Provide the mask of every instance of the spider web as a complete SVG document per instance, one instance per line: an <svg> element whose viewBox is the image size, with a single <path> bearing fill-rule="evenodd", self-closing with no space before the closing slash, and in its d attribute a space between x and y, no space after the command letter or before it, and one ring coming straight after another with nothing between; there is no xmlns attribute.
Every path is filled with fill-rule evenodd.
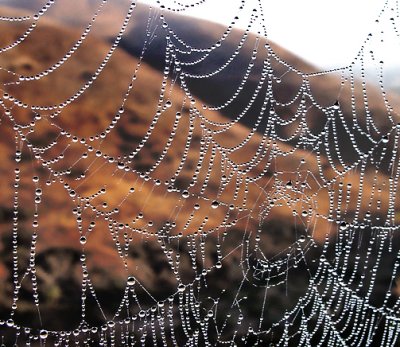
<svg viewBox="0 0 400 347"><path fill-rule="evenodd" d="M160 8L148 8L142 21L145 34L134 42L140 46L134 65L122 66L120 46L129 46L130 25L139 6L134 2L127 4L115 35L103 51L93 51L91 65L83 79L72 74L73 88L53 77L82 65L79 54L87 49L97 23L114 1L94 1L93 12L73 44L59 46L63 53L42 71L21 73L1 60L1 132L13 165L3 170L2 179L13 193L5 195L11 205L2 227L3 262L9 271L8 306L0 322L3 343L48 346L212 345L329 346L396 346L399 342L400 303L397 288L399 260L398 222L399 146L398 100L385 89L384 45L388 36L399 38L397 1L386 1L351 64L324 72L301 67L294 61L286 59L277 47L268 41L268 24L262 17L268 6L259 1L242 1L231 24L208 45L177 28L175 14L207 4L207 0L159 2ZM17 36L6 37L0 55L22 57L24 47L38 30L47 33L46 15L59 1L51 0L32 14L0 17L3 26L25 25ZM78 309L63 308L79 322L69 329L52 329L53 320L71 320L65 315L54 315L46 266L56 273L73 272L68 281L80 280L78 290L67 293L66 303L78 303ZM133 98L151 98L151 112L135 110ZM245 10L250 10L247 29L240 32L233 28ZM107 243L119 265L110 264L101 242ZM101 269L118 279L101 285ZM147 61L162 70L159 78L152 77ZM103 85L112 102L101 98L99 83ZM57 227L65 219L74 221L60 231ZM80 103L90 98L97 100L84 109ZM63 262L51 265L54 251ZM251 32L259 24L264 31L256 35ZM112 114L103 115L102 108L114 109ZM118 68L124 69L124 77L118 78ZM47 91L43 103L40 91ZM237 60L244 62L237 71ZM50 128L52 138L44 136ZM225 78L235 72L235 79Z"/></svg>

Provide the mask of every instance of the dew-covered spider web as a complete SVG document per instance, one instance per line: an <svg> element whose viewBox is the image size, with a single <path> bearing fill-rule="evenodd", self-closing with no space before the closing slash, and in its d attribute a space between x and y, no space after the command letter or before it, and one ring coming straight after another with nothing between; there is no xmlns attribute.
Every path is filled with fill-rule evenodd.
<svg viewBox="0 0 400 347"><path fill-rule="evenodd" d="M228 27L184 16L187 11L213 4L213 0L160 0L157 6L119 0L93 0L5 1L0 1L0 279L0 344L9 346L400 346L400 226L399 184L400 98L387 84L397 73L386 66L387 55L400 52L399 1L384 0L349 65L321 71L268 40L267 0L232 1L235 12ZM247 29L236 29L238 22L247 24Z"/></svg>

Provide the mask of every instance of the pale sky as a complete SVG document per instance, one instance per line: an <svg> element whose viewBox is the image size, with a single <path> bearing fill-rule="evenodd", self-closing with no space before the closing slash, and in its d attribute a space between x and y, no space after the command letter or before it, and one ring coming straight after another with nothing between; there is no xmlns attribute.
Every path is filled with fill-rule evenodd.
<svg viewBox="0 0 400 347"><path fill-rule="evenodd" d="M379 33L383 30L384 43L380 42L381 38L377 39L368 48L380 53L379 59L384 60L387 66L400 66L400 38L396 37L389 18L397 16L390 9L390 3L395 1L389 0L389 7L381 19L379 25L375 22L385 2L384 0L261 0L265 16L265 22L268 32L268 38L297 54L312 63L321 67L340 67L349 65L359 50L368 33ZM186 11L188 15L195 16L228 25L238 11L240 0L205 0L204 3ZM253 7L258 7L258 0L246 0L245 7L248 11L244 11L238 26L243 28L247 25L249 16ZM193 0L163 0L163 4L177 7L176 3L191 4L199 1ZM155 5L155 0L144 0L143 2ZM259 30L258 25L253 31ZM366 60L367 65L371 63Z"/></svg>

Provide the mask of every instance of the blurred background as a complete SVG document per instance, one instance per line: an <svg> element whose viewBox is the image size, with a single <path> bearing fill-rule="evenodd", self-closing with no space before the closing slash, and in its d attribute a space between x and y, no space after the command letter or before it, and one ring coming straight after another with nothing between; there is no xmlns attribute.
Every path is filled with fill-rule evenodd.
<svg viewBox="0 0 400 347"><path fill-rule="evenodd" d="M394 2L368 1L277 1L143 1L132 6L128 0L61 0L50 2L35 0L0 0L0 158L0 333L4 344L68 345L76 342L95 346L104 340L121 347L137 341L144 345L215 345L229 343L240 345L338 345L343 338L351 345L396 345L398 312L398 223L400 218L398 198L398 113L400 102L398 10ZM123 34L119 33L131 5L133 13ZM107 63L97 72L105 58Z"/></svg>

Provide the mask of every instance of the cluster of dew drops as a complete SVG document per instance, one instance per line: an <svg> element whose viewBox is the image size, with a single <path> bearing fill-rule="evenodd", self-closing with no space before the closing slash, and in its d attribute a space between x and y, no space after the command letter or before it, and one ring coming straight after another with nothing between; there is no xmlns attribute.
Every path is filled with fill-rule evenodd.
<svg viewBox="0 0 400 347"><path fill-rule="evenodd" d="M266 157L266 147L271 146L272 157L290 157L298 149L313 147L318 160L319 169L323 176L320 145L328 142L330 132L335 136L334 147L341 170L338 166L330 149L326 148L326 159L336 176L333 182L338 182L339 196L338 206L349 205L351 184L344 185L341 180L349 171L358 170L362 180L366 171L366 163L379 146L388 144L391 140L397 145L400 127L394 119L395 111L388 101L383 82L383 60L376 61L379 86L392 126L387 133L381 133L374 123L372 116L368 114L367 124L380 136L378 140L355 123L345 129L359 160L349 164L342 159L335 121L347 124L339 103L340 91L332 105L323 107L313 99L309 79L328 74L341 74L340 87L350 83L352 92L357 77L356 66L362 66L359 74L363 91L365 107L368 111L366 72L363 61L367 55L374 61L376 53L369 49L373 36L384 37L384 31L368 34L354 61L346 67L308 74L300 71L279 57L268 42L261 44L263 36L267 36L267 26L263 19L263 1L240 1L237 14L217 41L208 48L196 47L183 40L169 23L165 11L181 12L207 4L206 0L190 2L173 1L169 6L158 0L159 10L150 9L144 47L119 109L103 132L83 139L60 128L60 135L85 147L82 159L88 158L90 152L114 165L117 172L136 172L142 180L157 187L164 184L168 193L178 194L181 205L193 196L198 199L190 216L207 204L212 210L225 209L235 217L224 220L217 230L233 228L239 221L239 213L252 213L251 208L238 198L240 189L257 183L260 178L249 175ZM62 183L72 200L80 203L74 211L83 248L96 224L93 220L84 234L82 224L83 208L92 208L96 215L108 221L113 235L123 228L150 237L167 236L168 240L183 240L183 233L169 233L176 225L172 217L163 231L152 232L118 222L113 216L119 212L117 207L106 213L91 205L91 200L108 193L104 187L90 197L82 197L62 177L71 173L73 166L61 171L53 170L52 165L63 161L64 153L51 160L43 160L43 154L57 144L57 140L45 147L34 147L28 140L28 135L34 131L35 123L43 118L41 114L51 112L47 119L54 125L62 110L74 102L89 89L105 68L119 45L137 5L132 1L107 54L96 70L77 92L62 102L51 106L27 104L3 90L0 105L4 114L13 123L17 148L15 153L14 200L12 241L14 288L10 318L0 323L16 330L18 335L27 335L27 346L38 340L45 343L49 336L55 339L55 346L68 345L82 337L88 343L91 334L98 336L102 345L117 345L117 326L132 327L141 333L140 342L144 345L150 338L156 345L157 325L161 330L161 341L167 346L166 325L176 326L175 305L179 302L179 313L183 320L190 320L185 315L193 315L200 328L194 331L185 331L189 345L197 346L201 338L209 346L207 333L209 325L216 320L216 313L210 309L204 314L201 301L196 298L195 286L202 281L206 283L208 274L213 268L201 270L194 283L185 284L180 280L178 271L174 271L178 283L176 293L161 302L154 299L154 305L128 318L121 318L123 306L129 303L130 297L138 302L135 288L142 285L134 275L128 275L123 300L114 317L99 327L90 327L85 322L86 298L88 292L93 296L99 306L86 264L86 255L81 255L82 274L82 323L75 331L61 332L44 330L37 331L17 325L13 320L21 288L18 259L18 237L20 164L22 156L21 142L27 146L41 166L49 171L51 177L45 184L49 186L56 182ZM272 336L277 327L284 327L276 345L288 346L291 340L300 336L301 343L306 345L314 333L308 330L309 321L316 317L318 326L326 325L329 345L344 344L373 333L382 316L387 320L384 338L387 346L397 340L399 328L398 303L390 309L373 307L368 301L373 289L385 245L378 237L396 232L394 203L389 201L390 212L384 225L371 225L377 236L372 237L363 261L357 254L354 267L367 263L372 256L372 244L378 243L376 264L372 266L372 273L365 298L355 295L338 274L337 264L330 264L324 247L314 279L314 283L297 305L269 328L262 328L262 316L268 313L263 302L259 327L250 326L247 333L241 337L244 343L252 336ZM147 48L154 39L154 16L160 22L167 41L162 85L156 112L148 130L136 148L128 155L112 158L97 144L106 140L125 113L124 106L134 87ZM167 99L169 82L173 73L190 104L188 140L183 151L181 163L171 179L163 182L152 174L161 165L176 134L182 114L178 112L169 138L160 158L145 172L136 171L130 167L151 136L163 113L173 106L171 100ZM257 37L250 61L236 90L230 98L219 105L200 105L187 84L188 79L209 79L221 73L241 52L255 24L260 22L264 31ZM305 96L309 98L313 106L326 114L332 125L314 136L307 128L304 109L294 116L302 124L289 140L281 137L274 129L276 124L285 124L285 120L280 118L274 107L289 106ZM202 111L221 111L236 101L248 81L260 50L267 52L258 84L246 108L226 123L209 120ZM192 73L190 68L205 61L222 47L243 14L251 6L248 24L232 55L213 71L201 74ZM215 141L214 135L226 133L245 117L266 83L268 84L264 103L246 139L229 149ZM28 267L23 277L29 276L32 282L33 300L39 312L39 295L35 264L35 259L39 225L39 208L43 194L38 175L32 179L35 186L33 228ZM79 38L67 53L50 67L32 76L21 75L8 71L17 77L17 85L26 81L39 80L54 72L70 59L88 37L95 22L110 0L102 0ZM190 140L194 133L196 119L201 121L202 133L198 163L188 189L177 189L175 185L190 150ZM44 15L58 1L49 0L36 14L18 17L0 16L0 21L31 23L25 32L13 42L0 49L0 54L21 45L32 34ZM329 216L319 216L337 224L341 241L374 222L370 210L365 215L365 220L360 224L355 217L352 223L333 213L336 208L333 201L329 201ZM269 115L268 131L261 138L262 143L252 158L238 165L230 159L231 154L245 147L249 140L258 130L258 126ZM364 320L367 328L363 330L357 326L349 333L344 331L350 326L350 319L339 332L335 330L335 318L329 315L328 310L339 311L333 299L325 299L329 291L336 292L343 304L343 312L347 312L355 321ZM296 74L304 81L294 98L285 104L274 99L273 84L282 85L288 72ZM218 196L211 199L204 194L218 153L225 160ZM298 236L293 252L288 252L294 267L304 260L307 249L318 247L310 234ZM388 16L395 35L400 36L395 21L399 18L397 1L387 0L376 20L377 26ZM276 191L283 196L285 191L302 192L307 185L291 179L285 182L276 181ZM29 125L20 125L14 117L10 105L30 110L36 115ZM240 177L231 203L219 199L234 176ZM204 260L205 238L214 231L204 231L208 216L191 239L200 236L200 253ZM284 259L275 261L276 275L284 284L290 261ZM362 133L373 145L368 152L363 152L358 145L354 133ZM389 180L390 190L389 198L394 201L399 175L397 171ZM272 271L268 261L260 261L260 276L268 279ZM335 252L344 254L344 267L349 266L351 248L338 246ZM179 253L174 261L163 240L162 247L173 269L179 268ZM294 149L288 152L279 148L279 143L289 142L293 138L300 138ZM205 179L199 194L195 195L191 190L200 180L200 172L206 166ZM121 327L119 339L129 344L134 337ZM217 244L218 259L214 267L221 270L223 257L220 244ZM222 332L218 336L218 342L232 346L235 340L236 330L230 340L222 340ZM276 75L272 62L279 64L288 71L282 75ZM295 333L291 329L298 314L302 315L299 331ZM248 242L244 240L240 246L244 249L244 259L249 258ZM312 208L301 211L301 218L311 218L313 212ZM116 241L117 252L122 255L126 254L127 248ZM372 187L373 192L380 195L381 189L374 180ZM336 189L334 184L326 182L320 189ZM241 312L236 323L238 328L246 319ZM271 198L263 211L275 205L277 199ZM356 202L356 216L361 209L361 195ZM393 170L397 166L395 153L391 157ZM399 262L396 258L392 279L396 275ZM206 153L211 147L211 156L206 164ZM365 275L359 283L357 290L364 286ZM133 186L126 195L136 194ZM135 220L145 218L141 211ZM305 314L305 307L311 307L311 313ZM360 313L350 312L358 306ZM84 172L77 180L86 179ZM318 289L326 281L325 290ZM256 243L261 240L257 230ZM178 345L173 332L171 339ZM194 264L197 251L192 256ZM355 95L350 101L355 104ZM354 270L350 281L354 281ZM383 149L382 157L387 154Z"/></svg>

